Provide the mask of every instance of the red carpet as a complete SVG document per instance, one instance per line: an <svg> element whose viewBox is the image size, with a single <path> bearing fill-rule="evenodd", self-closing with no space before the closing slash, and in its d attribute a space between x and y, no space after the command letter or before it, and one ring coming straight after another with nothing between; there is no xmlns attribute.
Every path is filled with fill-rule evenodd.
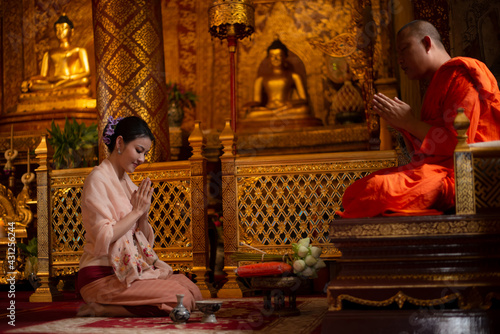
<svg viewBox="0 0 500 334"><path fill-rule="evenodd" d="M202 315L199 311L193 311L187 325L176 325L168 318L81 318L75 317L76 312L82 301L75 298L73 294L65 294L65 301L50 303L29 303L28 299L31 292L17 292L16 297L16 310L15 327L9 325L6 310L9 302L5 293L1 296L1 315L3 320L0 326L0 333L86 333L91 334L98 333L102 334L117 333L146 333L150 334L187 333L192 334L225 333L292 333L297 334L320 333L322 319L327 310L326 296L312 297L297 297L297 305L302 315L291 317L285 317L269 316L262 310L263 302L261 297L223 300L222 309L216 313L218 324L204 324L200 322Z"/></svg>

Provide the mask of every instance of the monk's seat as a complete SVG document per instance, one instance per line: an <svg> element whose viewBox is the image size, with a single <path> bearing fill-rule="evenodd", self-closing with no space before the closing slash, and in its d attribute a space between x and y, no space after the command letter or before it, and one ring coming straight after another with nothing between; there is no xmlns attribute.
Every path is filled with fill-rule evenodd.
<svg viewBox="0 0 500 334"><path fill-rule="evenodd" d="M330 281L328 288L329 311L339 311L349 305L364 308L404 308L445 306L458 309L489 309L500 301L500 218L497 212L471 215L449 215L410 217L389 217L354 219L340 219L330 223L330 239L343 255L335 263L337 275Z"/></svg>

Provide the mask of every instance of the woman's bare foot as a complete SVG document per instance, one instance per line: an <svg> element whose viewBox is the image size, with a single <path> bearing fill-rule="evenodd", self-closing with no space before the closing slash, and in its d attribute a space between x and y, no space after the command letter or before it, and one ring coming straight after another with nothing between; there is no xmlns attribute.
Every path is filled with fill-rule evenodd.
<svg viewBox="0 0 500 334"><path fill-rule="evenodd" d="M92 317L101 316L97 313L103 308L100 304L94 303L87 303L89 304L85 304L81 305L77 313L77 317Z"/></svg>
<svg viewBox="0 0 500 334"><path fill-rule="evenodd" d="M104 305L97 303L91 302L93 303L84 304L80 307L77 313L77 317L134 317L135 315L128 311L122 306L118 305Z"/></svg>

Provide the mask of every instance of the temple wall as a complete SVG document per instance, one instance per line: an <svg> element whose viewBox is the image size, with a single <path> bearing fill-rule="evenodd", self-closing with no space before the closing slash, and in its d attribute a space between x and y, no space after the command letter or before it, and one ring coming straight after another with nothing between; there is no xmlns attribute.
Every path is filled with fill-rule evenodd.
<svg viewBox="0 0 500 334"><path fill-rule="evenodd" d="M450 24L450 51L452 56L466 56L478 59L484 62L496 77L497 81L500 81L500 2L495 0L469 1L449 0L450 14L450 22L462 22L462 24Z"/></svg>
<svg viewBox="0 0 500 334"><path fill-rule="evenodd" d="M307 85L312 110L318 118L325 120L327 111L324 106L325 55L307 42L312 39L320 39L326 42L340 33L354 31L350 25L352 5L349 1L321 1L312 2L300 1L255 1L256 15L256 32L252 37L239 42L237 57L238 107L249 101L253 93L252 88L259 64L266 55L267 47L277 35L303 61L307 74ZM226 41L212 40L208 30L208 8L211 1L179 0L164 0L162 5L166 81L179 82L184 89L196 92L199 98L196 110L186 115L183 127L187 130L192 127L194 119L201 119L204 128L222 129L225 120L229 115L229 58ZM91 0L56 0L37 2L30 0L19 1L3 0L4 58L2 69L4 73L2 114L12 112L17 102L21 81L40 72L40 65L44 52L57 45L52 25L64 11L74 23L75 29L71 45L85 47L88 52L92 75L91 93L95 98L95 66ZM379 56L377 62L382 75L393 73L392 62L387 63L387 59ZM380 0L372 2L375 10L380 9ZM373 18L380 23L381 17L377 14ZM384 53L388 53L390 45L386 44ZM389 40L387 35L378 39Z"/></svg>
<svg viewBox="0 0 500 334"><path fill-rule="evenodd" d="M353 1L328 0L308 1L299 0L291 1L255 0L256 25L255 32L251 37L238 42L237 59L238 107L251 100L253 82L256 77L258 65L265 58L267 47L277 35L304 64L307 77L306 81L311 107L315 116L328 123L329 94L334 94L327 84L330 75L326 67L331 63L326 55L312 45L311 41L318 40L326 42L342 33L354 31L350 21ZM197 107L185 115L183 129L190 130L195 119L201 120L203 129L212 128L221 130L230 111L229 80L229 58L226 41L212 40L208 30L208 9L211 1L189 0L162 0L162 10L166 80L180 83L184 89L194 91L198 96ZM0 97L1 105L0 115L13 112L19 95L21 81L39 72L43 53L57 44L52 25L64 11L76 25L72 45L85 47L88 51L92 77L91 91L95 98L95 68L91 0L52 0L46 1L20 0L1 0L2 61L0 72L2 76ZM444 0L435 0L429 3L410 3L415 13L414 17L428 19L438 26L452 55L466 55L479 58L492 67L497 66L500 53L499 43L481 43L494 37L490 35L498 25L499 6L497 1L491 0L474 1ZM400 5L408 1L396 1L391 10L387 0L372 0L373 19L381 29L376 41L375 56L375 79L398 77L392 43L394 15L399 15L401 10L408 11Z"/></svg>

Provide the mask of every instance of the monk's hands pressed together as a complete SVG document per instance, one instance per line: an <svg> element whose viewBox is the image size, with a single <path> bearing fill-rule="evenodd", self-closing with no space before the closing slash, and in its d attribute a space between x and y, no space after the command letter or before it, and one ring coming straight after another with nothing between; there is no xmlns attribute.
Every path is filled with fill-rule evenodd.
<svg viewBox="0 0 500 334"><path fill-rule="evenodd" d="M133 209L142 215L143 214L149 212L151 201L152 195L154 191L151 180L148 178L144 178L141 182L137 190L132 194L131 198L131 202Z"/></svg>
<svg viewBox="0 0 500 334"><path fill-rule="evenodd" d="M415 117L413 115L411 107L406 103L400 100L396 96L394 99L390 99L390 98L381 93L376 93L373 98L374 110L392 126L399 129L403 129L408 130L408 128L412 123L416 121Z"/></svg>

